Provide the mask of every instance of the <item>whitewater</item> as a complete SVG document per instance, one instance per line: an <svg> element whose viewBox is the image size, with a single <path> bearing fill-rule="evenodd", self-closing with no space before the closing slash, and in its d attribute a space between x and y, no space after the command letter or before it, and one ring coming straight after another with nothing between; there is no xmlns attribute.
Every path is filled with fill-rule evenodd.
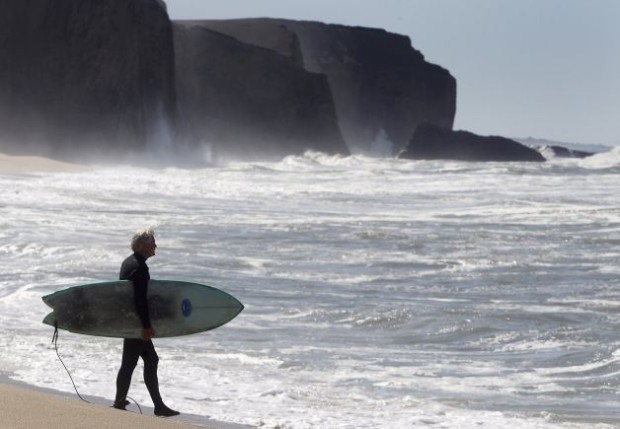
<svg viewBox="0 0 620 429"><path fill-rule="evenodd" d="M236 296L247 308L228 325L207 333L154 341L160 356L160 383L164 400L175 409L224 421L269 428L619 428L620 338L620 149L581 159L555 159L545 163L473 163L342 157L310 153L273 163L231 163L203 168L94 167L78 172L0 174L0 369L12 378L35 386L74 392L70 381L51 345L52 328L40 322L48 311L41 296L77 284L116 279L134 230L155 226L159 250L149 263L152 278L184 280L210 284ZM113 399L122 346L121 340L61 332L59 350L81 393ZM129 394L141 403L151 403L138 368Z"/></svg>

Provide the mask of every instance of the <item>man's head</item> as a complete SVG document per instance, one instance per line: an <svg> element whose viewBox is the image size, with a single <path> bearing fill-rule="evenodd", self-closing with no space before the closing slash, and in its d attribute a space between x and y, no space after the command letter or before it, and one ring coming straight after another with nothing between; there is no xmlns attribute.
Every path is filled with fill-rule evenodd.
<svg viewBox="0 0 620 429"><path fill-rule="evenodd" d="M142 255L147 259L150 257L155 255L155 250L157 246L155 240L155 234L153 228L149 228L142 231L137 232L132 238L131 247L133 251Z"/></svg>

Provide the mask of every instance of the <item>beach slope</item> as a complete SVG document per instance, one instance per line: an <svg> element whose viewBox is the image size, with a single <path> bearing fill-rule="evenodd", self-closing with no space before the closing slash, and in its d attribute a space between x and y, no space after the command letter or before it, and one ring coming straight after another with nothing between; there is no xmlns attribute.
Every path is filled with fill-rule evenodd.
<svg viewBox="0 0 620 429"><path fill-rule="evenodd" d="M62 396L45 393L35 390L0 383L0 397L2 397L2 404L0 408L0 427L7 429L41 428L52 429L82 429L87 427L101 429L136 429L140 428L171 429L196 428L196 426L177 421L125 411L121 411L108 407L83 402Z"/></svg>

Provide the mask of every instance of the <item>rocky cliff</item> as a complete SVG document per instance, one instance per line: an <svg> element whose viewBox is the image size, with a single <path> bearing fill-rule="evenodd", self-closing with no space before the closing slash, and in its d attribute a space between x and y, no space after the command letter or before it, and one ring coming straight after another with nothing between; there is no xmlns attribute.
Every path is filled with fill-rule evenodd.
<svg viewBox="0 0 620 429"><path fill-rule="evenodd" d="M164 3L156 0L18 0L0 0L0 97L1 149L5 151L33 152L64 158L71 158L86 151L110 154L113 150L141 150L153 138L152 133L161 128L161 121L175 121L174 57L171 26Z"/></svg>
<svg viewBox="0 0 620 429"><path fill-rule="evenodd" d="M326 75L335 104L340 128L347 144L352 151L373 152L377 137L384 133L397 152L407 144L417 124L430 123L446 128L452 128L456 106L456 81L447 70L426 62L423 55L412 47L408 37L391 33L378 29L325 24L317 22L295 21L275 19L247 19L243 20L201 21L202 26L231 36L242 42L273 50L297 63L301 63L306 70Z"/></svg>
<svg viewBox="0 0 620 429"><path fill-rule="evenodd" d="M251 159L277 159L290 154L301 154L308 149L333 154L350 154L339 130L331 92L325 76L304 70L297 61L271 50L244 43L234 38L209 29L199 21L179 21L174 23L174 35L176 55L176 83L179 106L185 128L194 140L206 145L216 157Z"/></svg>
<svg viewBox="0 0 620 429"><path fill-rule="evenodd" d="M390 156L405 145L418 124L426 122L450 128L454 119L457 85L446 69L427 63L421 53L412 48L409 38L381 30L310 22L269 19L217 21L171 22L162 0L0 0L0 152L29 153L67 159L147 153L176 153L183 149L207 148L217 156L251 159L274 159L310 149L335 154L366 152Z"/></svg>

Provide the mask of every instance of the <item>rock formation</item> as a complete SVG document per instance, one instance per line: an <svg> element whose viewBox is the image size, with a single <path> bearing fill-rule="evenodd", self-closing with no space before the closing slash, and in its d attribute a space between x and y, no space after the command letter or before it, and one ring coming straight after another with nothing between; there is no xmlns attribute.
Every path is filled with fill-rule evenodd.
<svg viewBox="0 0 620 429"><path fill-rule="evenodd" d="M424 124L417 127L408 146L399 156L400 158L418 160L440 160L479 161L545 161L544 157L537 151L529 148L517 142L503 137L493 136L481 136L465 131L454 131L429 124Z"/></svg>
<svg viewBox="0 0 620 429"><path fill-rule="evenodd" d="M270 49L290 58L293 62L302 64L306 70L327 75L336 108L340 128L347 144L352 151L373 152L373 143L383 129L397 153L406 145L418 124L430 123L446 128L452 128L456 106L456 81L447 70L426 62L423 55L412 47L408 37L391 33L384 30L309 22L274 19L248 19L246 20L202 21L202 25L235 38L243 42Z"/></svg>
<svg viewBox="0 0 620 429"><path fill-rule="evenodd" d="M241 42L234 38L211 30L199 21L178 21L173 24L176 55L176 85L180 111L184 120L183 125L194 140L207 144L215 156L248 159L277 159L290 154L301 154L308 149L333 154L349 154L337 124L336 114L330 90L325 76L304 70L297 62L274 51Z"/></svg>
<svg viewBox="0 0 620 429"><path fill-rule="evenodd" d="M582 159L591 156L595 154L594 152L584 151L571 149L563 146L555 145L547 145L543 146L533 147L537 150L547 159L556 158L578 158Z"/></svg>
<svg viewBox="0 0 620 429"><path fill-rule="evenodd" d="M160 121L175 121L174 57L171 25L163 2L156 0L80 0L0 0L0 50L2 57L0 64L0 128L1 149L10 152L32 152L64 158L72 158L79 153L92 151L108 154L116 150L142 150L153 137L150 133L161 128Z"/></svg>
<svg viewBox="0 0 620 429"><path fill-rule="evenodd" d="M417 125L427 122L451 129L456 105L456 81L446 70L426 62L422 54L411 47L410 38L375 29L288 20L266 19L218 21L171 22L162 0L0 0L0 152L44 155L64 159L150 153L168 154L207 146L215 155L249 159L275 159L309 150L345 155L353 151L389 156L405 146Z"/></svg>

